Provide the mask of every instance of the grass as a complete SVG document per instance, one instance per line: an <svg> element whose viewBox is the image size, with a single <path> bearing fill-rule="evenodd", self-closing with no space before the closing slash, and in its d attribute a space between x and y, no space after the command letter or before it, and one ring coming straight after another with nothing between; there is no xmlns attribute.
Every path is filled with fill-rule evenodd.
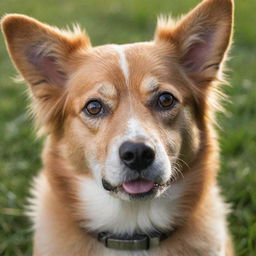
<svg viewBox="0 0 256 256"><path fill-rule="evenodd" d="M232 58L229 65L233 71L229 73L232 87L224 88L232 101L226 105L227 111L227 116L220 115L219 120L221 127L222 166L219 178L227 202L231 203L233 209L229 219L231 229L234 239L237 255L242 256L256 256L256 167L255 163L256 149L256 90L255 86L256 76L256 17L255 13L256 5L256 0L236 0L236 22L235 45L232 52ZM36 140L31 120L27 119L26 110L28 101L24 92L25 86L13 83L11 79L16 73L7 55L2 36L0 36L0 158L0 255L7 256L18 256L31 255L31 234L29 221L23 216L23 211L31 178L36 174L41 165L40 158L40 152L42 141ZM0 0L0 15L12 12L23 13L52 24L64 27L68 24L79 21L87 30L91 36L94 45L113 42L122 43L152 39L156 17L160 13L171 13L177 15L185 12L197 3L197 0L162 0L158 1L150 0L108 0L106 6L106 1L100 0L78 0L74 2L65 0L59 1L48 0L40 1Z"/></svg>

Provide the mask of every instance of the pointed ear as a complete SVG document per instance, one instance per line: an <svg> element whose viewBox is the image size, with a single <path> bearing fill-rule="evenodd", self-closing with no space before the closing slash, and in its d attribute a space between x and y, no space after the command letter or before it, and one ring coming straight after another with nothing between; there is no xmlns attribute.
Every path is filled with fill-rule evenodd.
<svg viewBox="0 0 256 256"><path fill-rule="evenodd" d="M4 16L1 23L2 27L10 55L19 71L32 87L41 84L48 84L57 87L63 87L67 78L69 69L68 66L73 53L81 48L88 47L90 44L89 38L78 29L74 32L64 31L49 26L24 15L11 14Z"/></svg>
<svg viewBox="0 0 256 256"><path fill-rule="evenodd" d="M75 32L66 31L62 31L56 28L51 27L27 16L14 14L4 16L1 22L2 28L10 55L17 69L29 84L34 98L34 103L35 113L41 123L45 123L52 119L51 114L58 112L54 107L64 93L67 80L72 71L72 67L75 62L75 54L81 49L90 47L90 42L88 37L77 28Z"/></svg>
<svg viewBox="0 0 256 256"><path fill-rule="evenodd" d="M188 75L198 82L203 82L201 83L212 81L218 78L219 69L220 71L231 42L233 22L233 0L205 0L185 16L175 25L171 25L171 22L164 22L160 20L157 27L155 40L168 42L177 49L181 65L183 66Z"/></svg>

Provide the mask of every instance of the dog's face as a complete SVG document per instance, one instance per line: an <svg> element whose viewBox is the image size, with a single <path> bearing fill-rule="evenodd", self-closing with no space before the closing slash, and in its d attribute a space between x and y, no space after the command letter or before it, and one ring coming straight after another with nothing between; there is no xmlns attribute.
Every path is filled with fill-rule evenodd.
<svg viewBox="0 0 256 256"><path fill-rule="evenodd" d="M92 178L110 194L125 200L148 199L159 196L181 175L197 153L202 142L200 134L204 128L204 122L208 117L209 96L217 79L230 42L232 11L231 1L206 0L175 25L168 21L159 20L154 41L146 43L138 43L126 45L108 45L92 48L88 36L79 31L73 33L60 31L22 15L11 15L3 18L3 27L10 53L18 69L29 83L34 99L34 111L40 126L58 141L59 148L76 171L72 175L81 176L85 175Z"/></svg>
<svg viewBox="0 0 256 256"><path fill-rule="evenodd" d="M185 94L182 83L183 79L182 74L172 59L165 59L170 53L168 49L153 43L145 43L120 46L110 45L99 47L91 50L68 83L68 95L67 108L70 113L65 123L65 136L72 150L77 148L81 157L79 161L86 162L87 166L99 183L103 183L105 189L120 197L127 199L140 199L158 195L164 191L176 174L177 167L176 165L184 138L189 139L186 135L193 133L191 129L194 125L189 117L191 112L185 102L189 95Z"/></svg>

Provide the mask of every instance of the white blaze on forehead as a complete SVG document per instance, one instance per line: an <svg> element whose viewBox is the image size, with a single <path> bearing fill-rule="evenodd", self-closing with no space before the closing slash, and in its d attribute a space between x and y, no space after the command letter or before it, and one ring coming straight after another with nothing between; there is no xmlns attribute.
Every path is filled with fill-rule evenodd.
<svg viewBox="0 0 256 256"><path fill-rule="evenodd" d="M115 51L119 54L119 63L124 76L127 84L128 81L129 75L129 69L127 60L125 54L125 47L120 45L114 45L112 46Z"/></svg>

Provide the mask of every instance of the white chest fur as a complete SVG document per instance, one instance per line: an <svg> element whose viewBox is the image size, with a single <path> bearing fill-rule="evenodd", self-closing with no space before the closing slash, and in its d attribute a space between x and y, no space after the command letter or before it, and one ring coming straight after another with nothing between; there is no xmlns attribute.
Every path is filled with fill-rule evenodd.
<svg viewBox="0 0 256 256"><path fill-rule="evenodd" d="M85 225L92 230L97 231L107 230L117 233L133 232L135 230L146 232L155 228L164 230L169 227L176 225L175 220L177 215L182 215L180 208L180 199L185 188L183 183L177 183L171 186L162 197L150 201L130 202L123 201L110 195L93 180L88 178L82 178L80 185L80 199L82 207L81 210L85 220ZM58 208L58 203L52 194L46 181L42 175L36 181L36 185L33 191L34 199L31 200L30 216L33 218L34 226L37 236L37 242L42 253L47 249L47 255L71 255L74 248L73 244L69 249L67 241L63 245L63 240L59 239L56 241L67 227L62 223L67 223L68 219L62 213L62 208ZM207 250L208 254L204 256L225 256L226 233L224 213L225 208L218 195L218 191L213 188L211 198L213 199L205 209L206 211L202 220L198 225L202 226L203 233L198 232L186 233L186 237L179 241L180 247L185 243L191 248L197 248L198 252ZM161 248L153 248L148 251L130 252L111 250L104 247L97 243L97 254L93 255L112 256L168 256L173 255L177 256L177 249L173 246L165 251ZM69 237L72 229L71 225L69 228ZM61 252L61 254L56 254L56 250ZM194 256L198 254L190 254Z"/></svg>
<svg viewBox="0 0 256 256"><path fill-rule="evenodd" d="M175 217L178 213L178 199L182 193L182 184L175 184L166 191L166 193L159 198L146 201L124 201L110 195L92 179L82 178L80 186L80 197L83 207L84 216L85 216L87 228L96 231L110 231L116 233L131 233L137 230L144 232L151 231L155 229L164 230L168 229L173 226Z"/></svg>

